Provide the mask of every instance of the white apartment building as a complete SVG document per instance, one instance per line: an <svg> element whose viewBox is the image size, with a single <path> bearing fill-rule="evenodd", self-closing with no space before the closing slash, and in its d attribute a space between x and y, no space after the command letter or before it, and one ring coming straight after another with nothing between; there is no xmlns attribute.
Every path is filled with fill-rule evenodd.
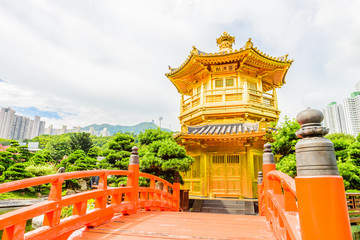
<svg viewBox="0 0 360 240"><path fill-rule="evenodd" d="M347 126L345 118L344 111L342 105L339 105L335 102L331 102L327 107L327 108L323 110L324 116L324 123L325 127L329 128L329 132L330 134L335 133L347 133Z"/></svg>
<svg viewBox="0 0 360 240"><path fill-rule="evenodd" d="M31 120L27 117L16 115L14 110L10 108L1 108L0 113L0 138L19 140L26 139L30 139L35 137L44 133L45 122L40 120L40 116L35 116L35 120Z"/></svg>
<svg viewBox="0 0 360 240"><path fill-rule="evenodd" d="M15 117L15 111L10 108L1 108L0 113L0 138L10 139L11 134L11 130Z"/></svg>
<svg viewBox="0 0 360 240"><path fill-rule="evenodd" d="M355 92L351 94L351 97L347 98L345 98L343 102L344 106L345 118L348 131L347 132L355 136L359 134L360 132L360 92Z"/></svg>

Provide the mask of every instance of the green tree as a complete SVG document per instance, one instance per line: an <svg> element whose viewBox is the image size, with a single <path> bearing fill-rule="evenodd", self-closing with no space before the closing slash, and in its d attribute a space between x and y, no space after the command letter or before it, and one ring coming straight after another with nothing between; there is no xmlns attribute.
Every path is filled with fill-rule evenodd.
<svg viewBox="0 0 360 240"><path fill-rule="evenodd" d="M37 152L29 161L31 165L41 165L46 163L47 161L45 157L43 156L41 152Z"/></svg>
<svg viewBox="0 0 360 240"><path fill-rule="evenodd" d="M92 140L90 136L90 133L82 132L78 133L74 133L70 135L70 139L69 144L72 152L78 150L82 150L87 154L89 150L93 145Z"/></svg>
<svg viewBox="0 0 360 240"><path fill-rule="evenodd" d="M5 169L5 170L9 168L12 165L16 163L13 159L13 154L9 152L5 152L7 151L3 152L0 152L0 165L2 165Z"/></svg>
<svg viewBox="0 0 360 240"><path fill-rule="evenodd" d="M331 140L334 145L335 155L337 159L338 160L345 161L348 159L349 155L349 149L352 144L356 143L356 139L351 135L342 133L336 133L332 134L329 134L325 136L327 139Z"/></svg>
<svg viewBox="0 0 360 240"><path fill-rule="evenodd" d="M132 147L134 146L134 140L135 140L133 136L121 133L117 133L113 139L109 143L109 148L110 150L121 151L128 151L130 152Z"/></svg>
<svg viewBox="0 0 360 240"><path fill-rule="evenodd" d="M141 146L139 151L140 161L140 168L142 172L144 172L156 175L170 182L174 182L174 178L178 171L184 172L189 170L193 162L193 158L187 155L185 149L177 144L174 140L169 133L159 130L147 130L140 136L139 134L139 141L145 144Z"/></svg>
<svg viewBox="0 0 360 240"><path fill-rule="evenodd" d="M101 148L97 146L93 146L95 147L90 148L87 154L89 157L96 158L102 154Z"/></svg>
<svg viewBox="0 0 360 240"><path fill-rule="evenodd" d="M45 149L49 151L52 159L53 159L56 161L60 160L66 155L68 156L70 153L70 146L67 139L63 138L58 138L60 139L55 139L49 142L48 143Z"/></svg>
<svg viewBox="0 0 360 240"><path fill-rule="evenodd" d="M70 154L68 158L62 160L60 163L57 167L59 168L61 167L65 167L66 171L67 172L89 170L95 169L97 166L96 167L97 160L93 158L87 156L83 150L77 150Z"/></svg>
<svg viewBox="0 0 360 240"><path fill-rule="evenodd" d="M34 177L34 175L30 173L30 172L26 170L26 165L23 163L16 163L8 168L7 170L3 172L2 176L0 178L0 182L7 182L24 179L27 178Z"/></svg>
<svg viewBox="0 0 360 240"><path fill-rule="evenodd" d="M340 175L343 177L345 188L346 190L353 189L360 189L360 170L358 166L354 165L351 161L343 162L338 161L338 167Z"/></svg>
<svg viewBox="0 0 360 240"><path fill-rule="evenodd" d="M295 154L289 154L289 155L282 157L278 163L276 165L276 169L279 171L283 172L292 177L294 177L297 175L296 162L296 158Z"/></svg>
<svg viewBox="0 0 360 240"><path fill-rule="evenodd" d="M300 126L295 119L291 120L288 118L286 116L283 123L279 124L278 131L272 134L272 137L274 141L272 144L272 149L275 155L276 154L277 154L285 156L289 154L293 154L295 151L295 146L299 139L298 139L296 135L296 131L300 129Z"/></svg>
<svg viewBox="0 0 360 240"><path fill-rule="evenodd" d="M131 154L131 150L134 145L134 137L131 135L121 133L117 133L114 137L109 143L109 147L108 151L105 151L104 155L106 155L106 158L100 162L100 168L107 168L120 169L124 170L128 168L129 160L129 158Z"/></svg>
<svg viewBox="0 0 360 240"><path fill-rule="evenodd" d="M139 141L141 145L148 145L155 141L167 139L172 139L172 133L164 131L163 131L159 128L155 129L148 129L144 132L141 132L138 136Z"/></svg>

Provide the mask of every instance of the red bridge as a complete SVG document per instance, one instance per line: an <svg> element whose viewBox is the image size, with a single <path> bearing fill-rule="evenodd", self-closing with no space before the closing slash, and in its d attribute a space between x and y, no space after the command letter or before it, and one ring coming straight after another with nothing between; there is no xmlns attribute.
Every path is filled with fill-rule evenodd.
<svg viewBox="0 0 360 240"><path fill-rule="evenodd" d="M51 183L51 190L47 201L0 215L0 229L4 229L2 239L10 240L27 239L211 239L241 239L322 240L352 240L343 180L338 173L332 142L322 137L326 133L326 129L320 126L321 118L316 110L306 110L298 115L298 120L302 127L296 134L302 138L296 146L298 176L294 179L276 170L270 144L265 145L263 161L263 173L259 172L259 216L250 216L179 212L179 183L172 184L153 175L139 172L139 160L136 147L132 152L128 171L114 170L98 170L57 174L0 184L0 193L7 192L48 183ZM98 189L62 197L62 186L65 180L87 177L100 176ZM110 188L106 185L108 175L120 175L128 178L126 187ZM25 233L26 220L45 214L43 226L30 232ZM73 205L72 216L62 219L60 218L62 208ZM150 178L150 187L139 187L139 177ZM87 211L87 201L95 198L95 209ZM164 186L162 190L154 188L157 181L162 182ZM106 203L110 195L111 203Z"/></svg>

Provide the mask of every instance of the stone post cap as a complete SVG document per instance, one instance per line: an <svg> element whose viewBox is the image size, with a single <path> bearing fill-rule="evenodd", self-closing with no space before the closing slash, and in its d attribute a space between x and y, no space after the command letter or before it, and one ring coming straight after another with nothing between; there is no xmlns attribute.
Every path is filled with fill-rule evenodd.
<svg viewBox="0 0 360 240"><path fill-rule="evenodd" d="M325 135L329 132L328 128L321 126L321 122L323 121L324 117L323 113L319 110L308 108L297 114L297 120L301 127L296 133L297 137L301 138L295 146L296 154L297 176L316 176L335 175L339 175L334 150L333 143L329 140L323 137Z"/></svg>
<svg viewBox="0 0 360 240"><path fill-rule="evenodd" d="M139 155L138 154L138 148L139 147L136 146L132 147L132 151L131 154Z"/></svg>
<svg viewBox="0 0 360 240"><path fill-rule="evenodd" d="M329 129L321 126L321 122L323 121L324 117L323 113L320 110L308 108L298 113L296 118L297 122L301 125L301 129L296 132L297 137L301 138L314 137L321 137L325 135L329 132Z"/></svg>
<svg viewBox="0 0 360 240"><path fill-rule="evenodd" d="M138 147L134 146L133 148L132 146L132 150L130 158L129 165L139 165Z"/></svg>
<svg viewBox="0 0 360 240"><path fill-rule="evenodd" d="M272 152L271 145L270 143L267 143L264 145L263 164L272 164L276 163L274 161L274 156Z"/></svg>
<svg viewBox="0 0 360 240"><path fill-rule="evenodd" d="M271 145L270 143L266 143L265 145L264 143L264 150L262 150L266 153L272 152Z"/></svg>

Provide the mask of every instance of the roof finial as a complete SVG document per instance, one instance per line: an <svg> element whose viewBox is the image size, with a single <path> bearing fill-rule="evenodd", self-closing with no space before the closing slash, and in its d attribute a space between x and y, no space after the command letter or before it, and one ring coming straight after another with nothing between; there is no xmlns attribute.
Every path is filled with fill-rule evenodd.
<svg viewBox="0 0 360 240"><path fill-rule="evenodd" d="M216 39L217 44L219 47L219 52L229 52L233 50L232 47L233 43L235 43L235 38L234 36L230 36L227 32L224 32L220 37Z"/></svg>
<svg viewBox="0 0 360 240"><path fill-rule="evenodd" d="M245 45L245 49L252 48L253 46L252 40L253 39L249 38Z"/></svg>

